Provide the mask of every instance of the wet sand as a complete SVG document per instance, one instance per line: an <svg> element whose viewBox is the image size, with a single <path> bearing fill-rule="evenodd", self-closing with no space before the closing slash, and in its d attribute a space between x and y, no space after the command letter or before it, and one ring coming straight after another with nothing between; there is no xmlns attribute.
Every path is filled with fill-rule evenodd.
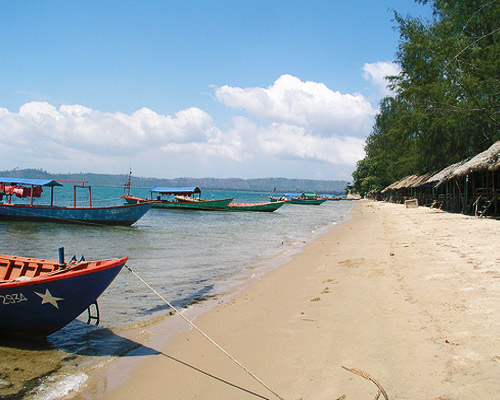
<svg viewBox="0 0 500 400"><path fill-rule="evenodd" d="M236 295L199 316L195 321L198 326L278 395L286 400L334 400L345 394L346 399L374 399L377 392L376 384L341 367L345 366L365 371L381 384L391 399L494 399L500 391L500 221L470 217L422 207L410 209L400 205L361 200L357 202L350 221L340 225L309 244L289 262L271 271ZM93 378L75 399L244 399L266 398L279 398L233 362L198 332L192 329L166 341L149 327L144 335L154 338L147 344L159 354L118 360Z"/></svg>

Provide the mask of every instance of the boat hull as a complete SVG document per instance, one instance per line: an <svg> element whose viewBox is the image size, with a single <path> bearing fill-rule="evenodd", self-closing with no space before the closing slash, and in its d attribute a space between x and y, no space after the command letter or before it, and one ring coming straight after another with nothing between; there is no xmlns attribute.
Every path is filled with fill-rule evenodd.
<svg viewBox="0 0 500 400"><path fill-rule="evenodd" d="M264 212L273 212L280 208L286 201L272 201L265 203L230 203L228 206L228 210L231 211Z"/></svg>
<svg viewBox="0 0 500 400"><path fill-rule="evenodd" d="M324 198L299 198L295 197L287 198L270 197L270 201L273 202L284 201L288 203L294 204L315 205L320 205L324 203L328 199Z"/></svg>
<svg viewBox="0 0 500 400"><path fill-rule="evenodd" d="M76 318L84 311L98 298L114 279L120 271L128 258L124 258L95 263L95 267L90 268L71 267L66 270L58 271L24 281L0 281L0 334L6 336L20 335L25 336L44 337L60 329Z"/></svg>
<svg viewBox="0 0 500 400"><path fill-rule="evenodd" d="M179 201L155 200L150 200L142 199L132 196L125 196L127 195L121 197L124 198L128 204L136 204L141 202L145 203L147 202L151 204L152 208L156 208L176 210L195 210L214 211L218 211L227 209L228 205L232 202L233 198L222 199L218 200L206 200L185 202Z"/></svg>
<svg viewBox="0 0 500 400"><path fill-rule="evenodd" d="M104 225L115 225L130 226L139 220L151 207L151 203L135 203L135 204L106 207L94 207L90 208L78 207L35 206L16 204L0 204L0 220L31 221L36 221L66 223L84 223Z"/></svg>
<svg viewBox="0 0 500 400"><path fill-rule="evenodd" d="M327 199L305 199L291 198L290 201L291 204L311 205L320 205L324 203Z"/></svg>

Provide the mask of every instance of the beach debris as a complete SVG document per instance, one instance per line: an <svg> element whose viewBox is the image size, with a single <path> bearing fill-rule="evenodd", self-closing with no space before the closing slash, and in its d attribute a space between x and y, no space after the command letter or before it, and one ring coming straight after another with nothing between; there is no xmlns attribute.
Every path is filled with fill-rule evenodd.
<svg viewBox="0 0 500 400"><path fill-rule="evenodd" d="M375 400L378 400L381 394L384 396L385 400L389 400L389 398L387 394L381 385L372 377L367 373L361 370L353 368L349 368L344 366L341 367L345 369L347 369L346 370L362 377L373 382L377 387L378 391L375 397Z"/></svg>

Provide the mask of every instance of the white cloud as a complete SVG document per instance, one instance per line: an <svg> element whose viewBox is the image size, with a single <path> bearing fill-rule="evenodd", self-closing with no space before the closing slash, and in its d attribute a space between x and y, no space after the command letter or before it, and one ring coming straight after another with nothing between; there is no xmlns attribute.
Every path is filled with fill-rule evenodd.
<svg viewBox="0 0 500 400"><path fill-rule="evenodd" d="M364 74L363 75L366 80L372 83L372 84L377 90L380 97L390 96L394 94L387 86L389 82L386 78L388 76L393 76L399 74L401 68L396 64L392 62L378 62L376 63L366 63L363 67Z"/></svg>
<svg viewBox="0 0 500 400"><path fill-rule="evenodd" d="M286 124L274 123L269 128L260 130L257 138L259 146L263 153L277 157L290 158L301 160L308 160L319 161L334 165L344 164L353 166L360 159L364 156L364 141L358 138L348 137L341 138L337 137L326 137L316 136L301 127Z"/></svg>
<svg viewBox="0 0 500 400"><path fill-rule="evenodd" d="M247 115L234 117L225 130L219 128L208 113L196 107L187 108L172 115L162 115L148 108L142 108L130 114L104 112L79 105L62 105L58 108L46 102L32 102L24 104L17 113L0 107L0 147L3 152L0 168L42 168L52 172L72 172L76 171L114 173L124 173L132 162L134 171L145 176L174 177L178 176L255 177L277 176L276 171L287 177L320 177L324 179L344 179L364 155L364 139L370 131L375 110L362 94L345 94L332 90L320 82L303 81L291 75L282 75L268 88L243 88L224 86L215 88L216 99L227 106L245 111ZM364 70L366 77L379 89L384 75L392 72L390 63L365 64Z"/></svg>
<svg viewBox="0 0 500 400"><path fill-rule="evenodd" d="M225 134L216 127L210 115L198 108L194 107L179 111L173 116L161 115L147 108L143 108L131 114L102 112L79 105L62 105L59 109L45 102L31 102L22 106L17 114L0 107L0 148L12 149L11 157L15 160L8 160L4 157L3 164L10 161L10 166L17 166L24 156L38 167L50 169L54 164L58 165L57 172L63 168L67 171L86 170L90 172L109 167L117 162L138 158L148 161L148 154L153 154L164 159L169 152L191 154L196 159L202 157L238 158L238 138L235 132ZM111 169L102 172L116 172L117 165Z"/></svg>
<svg viewBox="0 0 500 400"><path fill-rule="evenodd" d="M68 149L89 151L107 154L120 153L124 151L135 153L146 151L151 147L160 147L173 143L183 144L200 143L224 144L224 137L207 113L194 107L179 111L173 117L160 115L149 109L143 108L130 115L122 113L106 113L78 105L63 105L58 109L46 102L31 102L22 106L18 113L11 113L5 109L0 109L0 142L23 145L36 150L58 146L63 146Z"/></svg>
<svg viewBox="0 0 500 400"><path fill-rule="evenodd" d="M230 107L244 110L251 116L256 117L267 123L285 123L311 129L316 135L327 136L351 136L364 137L370 129L375 110L367 100L360 94L344 94L330 89L322 83L309 81L305 82L296 77L289 75L283 75L267 88L260 88L256 87L248 88L231 87L226 85L215 89L216 98L222 103Z"/></svg>

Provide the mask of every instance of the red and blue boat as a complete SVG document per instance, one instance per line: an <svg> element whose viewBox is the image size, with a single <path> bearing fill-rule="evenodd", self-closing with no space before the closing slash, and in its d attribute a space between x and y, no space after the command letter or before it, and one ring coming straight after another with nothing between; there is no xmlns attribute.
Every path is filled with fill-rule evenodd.
<svg viewBox="0 0 500 400"><path fill-rule="evenodd" d="M128 258L113 259L96 261L75 260L64 263L64 250L60 249L60 261L5 255L0 255L0 336L17 336L44 337L60 329L72 321L92 305L111 283L125 264Z"/></svg>
<svg viewBox="0 0 500 400"><path fill-rule="evenodd" d="M7 200L0 204L0 220L31 221L38 221L68 223L81 223L101 225L113 225L130 226L139 220L151 207L150 202L102 207L92 207L91 187L86 185L87 181L76 181L28 179L5 177L0 177L0 201L5 196ZM54 187L63 186L60 182L69 182L78 183L73 186L73 206L54 206ZM76 193L77 188L82 188L88 190L88 207L77 206ZM40 197L44 187L50 187L50 204L42 205L35 205L34 199ZM29 198L29 204L25 204L11 201L14 195L21 198Z"/></svg>

